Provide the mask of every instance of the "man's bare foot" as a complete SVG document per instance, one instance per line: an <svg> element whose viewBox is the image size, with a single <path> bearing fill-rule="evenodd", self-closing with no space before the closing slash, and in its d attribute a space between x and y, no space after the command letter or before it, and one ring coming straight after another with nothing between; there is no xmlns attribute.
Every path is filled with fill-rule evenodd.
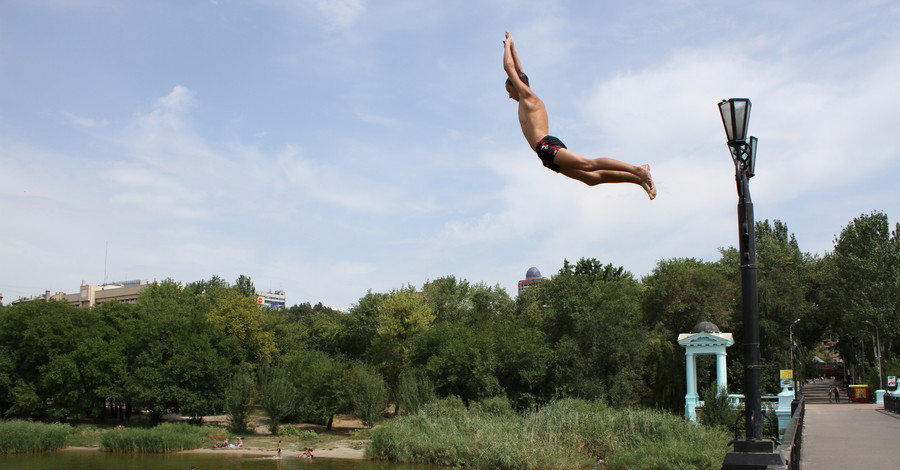
<svg viewBox="0 0 900 470"><path fill-rule="evenodd" d="M649 165L645 164L640 166L644 173L641 177L641 185L645 190L651 200L655 199L657 192L656 188L651 175Z"/></svg>

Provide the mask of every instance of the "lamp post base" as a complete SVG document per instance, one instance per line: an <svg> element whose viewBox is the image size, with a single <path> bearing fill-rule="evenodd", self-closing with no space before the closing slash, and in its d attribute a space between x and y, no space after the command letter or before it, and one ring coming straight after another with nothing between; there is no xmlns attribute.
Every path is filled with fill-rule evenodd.
<svg viewBox="0 0 900 470"><path fill-rule="evenodd" d="M781 468L787 468L787 462L785 458L781 453L776 451L774 441L766 439L760 440L738 440L734 442L734 450L727 453L722 466L722 470L764 470L768 467Z"/></svg>

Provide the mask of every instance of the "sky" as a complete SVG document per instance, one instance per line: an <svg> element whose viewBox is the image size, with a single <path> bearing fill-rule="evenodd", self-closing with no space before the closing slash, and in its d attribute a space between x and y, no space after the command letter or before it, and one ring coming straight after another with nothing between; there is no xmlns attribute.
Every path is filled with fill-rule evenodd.
<svg viewBox="0 0 900 470"><path fill-rule="evenodd" d="M900 144L900 4L891 0L642 1L466 0L5 0L0 3L0 289L4 303L46 291L75 293L80 285L136 279L191 282L217 275L231 282L244 273L260 291L285 290L288 305L310 302L347 310L368 292L387 292L448 276L502 288L515 297L517 283L532 265L552 277L567 259L594 258L626 269L641 279L662 261L678 257L718 261L720 248L737 246L736 182L717 103L732 97L751 98L750 134L759 137L756 173L750 184L757 220L783 220L804 251L821 256L832 250L835 236L856 217L880 210L895 224L900 213ZM533 88L548 106L551 132L579 154L650 165L659 195L651 202L641 188L630 183L589 187L544 168L523 137L504 85L502 40L510 31Z"/></svg>

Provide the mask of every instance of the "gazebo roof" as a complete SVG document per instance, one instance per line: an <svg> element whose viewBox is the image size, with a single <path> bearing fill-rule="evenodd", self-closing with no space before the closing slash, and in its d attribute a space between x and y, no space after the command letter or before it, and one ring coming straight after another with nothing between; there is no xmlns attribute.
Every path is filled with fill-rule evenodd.
<svg viewBox="0 0 900 470"><path fill-rule="evenodd" d="M697 333L687 333L679 334L677 340L679 345L686 347L701 347L718 346L729 347L734 344L733 333L707 332L699 332Z"/></svg>

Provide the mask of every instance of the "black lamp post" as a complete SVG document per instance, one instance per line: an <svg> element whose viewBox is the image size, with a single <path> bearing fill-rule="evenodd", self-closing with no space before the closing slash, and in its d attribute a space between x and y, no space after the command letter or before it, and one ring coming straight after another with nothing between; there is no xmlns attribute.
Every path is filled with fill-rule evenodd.
<svg viewBox="0 0 900 470"><path fill-rule="evenodd" d="M765 468L765 462L772 463L779 458L774 452L774 441L762 439L762 419L760 383L759 309L758 302L757 275L753 206L749 190L749 179L754 176L757 138L747 136L751 104L750 100L745 98L732 98L718 104L727 136L727 142L735 167L738 198L739 247L742 288L742 308L744 351L744 381L743 385L745 401L746 439L734 441L734 450L727 455L722 468Z"/></svg>
<svg viewBox="0 0 900 470"><path fill-rule="evenodd" d="M801 320L801 318L797 318L797 319L793 321L789 327L790 357L790 365L792 378L793 382L794 398L796 399L797 396L798 382L795 372L794 349L794 343L793 339L792 330L793 326Z"/></svg>
<svg viewBox="0 0 900 470"><path fill-rule="evenodd" d="M742 308L744 347L744 383L746 430L747 440L761 440L762 433L760 386L759 309L758 311L757 275L753 206L749 190L749 179L754 176L756 139L747 135L751 105L750 100L745 98L734 98L718 103L728 140L728 146L735 165L738 197L739 239L739 247L742 288Z"/></svg>

